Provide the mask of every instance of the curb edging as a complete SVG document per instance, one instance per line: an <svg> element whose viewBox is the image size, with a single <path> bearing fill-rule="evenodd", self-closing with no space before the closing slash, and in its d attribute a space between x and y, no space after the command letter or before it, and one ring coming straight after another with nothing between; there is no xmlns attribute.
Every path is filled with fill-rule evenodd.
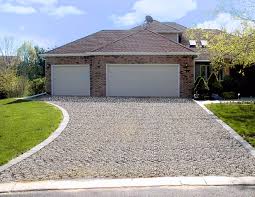
<svg viewBox="0 0 255 197"><path fill-rule="evenodd" d="M223 186L246 185L255 185L255 177L231 177L209 176L204 177L167 177L145 178L121 179L90 179L68 180L53 180L33 182L16 182L0 184L0 193L19 192L35 191L56 190L65 190L84 189L115 188L138 187L147 187L170 186Z"/></svg>
<svg viewBox="0 0 255 197"><path fill-rule="evenodd" d="M194 102L195 102L208 113L211 117L212 118L218 122L222 127L228 131L231 136L232 137L240 143L254 158L255 156L255 148L254 148L246 141L233 129L223 121L217 117L214 113L204 106L206 105L204 104L227 103L229 102L213 101L200 101L194 100Z"/></svg>
<svg viewBox="0 0 255 197"><path fill-rule="evenodd" d="M15 158L9 161L8 163L1 166L0 167L0 172L1 172L5 170L18 163L34 154L49 144L59 136L66 127L69 121L69 115L67 111L63 108L55 104L50 102L45 102L47 103L54 106L59 109L62 113L63 117L63 119L58 128L46 139L39 144L34 147L26 152Z"/></svg>
<svg viewBox="0 0 255 197"><path fill-rule="evenodd" d="M21 99L28 100L42 96L48 94L45 92L43 93L42 93L30 96L19 98L15 98L17 99Z"/></svg>

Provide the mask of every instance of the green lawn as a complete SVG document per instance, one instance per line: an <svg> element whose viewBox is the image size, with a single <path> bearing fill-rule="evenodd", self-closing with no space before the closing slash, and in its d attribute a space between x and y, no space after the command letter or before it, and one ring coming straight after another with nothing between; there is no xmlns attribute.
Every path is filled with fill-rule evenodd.
<svg viewBox="0 0 255 197"><path fill-rule="evenodd" d="M45 139L57 128L60 123L62 119L62 114L60 110L55 107L44 102L38 101L32 101L9 99L0 100L0 165L5 163L30 149L41 142Z"/></svg>
<svg viewBox="0 0 255 197"><path fill-rule="evenodd" d="M231 103L227 104L210 104L205 106L210 110L217 116L221 119L231 127L237 132L248 142L254 147L255 147L255 104L236 104Z"/></svg>

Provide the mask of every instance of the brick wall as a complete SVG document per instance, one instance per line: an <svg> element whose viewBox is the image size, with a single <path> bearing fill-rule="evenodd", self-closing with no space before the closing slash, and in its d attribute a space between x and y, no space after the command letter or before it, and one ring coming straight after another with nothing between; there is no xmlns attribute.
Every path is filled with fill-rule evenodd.
<svg viewBox="0 0 255 197"><path fill-rule="evenodd" d="M59 64L90 64L91 86L91 96L106 96L106 64L167 64L180 64L180 97L192 97L192 92L194 73L194 62L191 56L92 56L90 57L51 57L47 58L46 63L46 79L47 77L46 88L48 93L51 93L51 82L50 71L51 73L50 65Z"/></svg>

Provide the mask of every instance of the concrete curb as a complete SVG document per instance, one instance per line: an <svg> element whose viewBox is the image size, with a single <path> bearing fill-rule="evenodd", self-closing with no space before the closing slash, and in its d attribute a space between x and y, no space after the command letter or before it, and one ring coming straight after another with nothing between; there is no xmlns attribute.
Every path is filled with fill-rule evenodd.
<svg viewBox="0 0 255 197"><path fill-rule="evenodd" d="M239 142L254 158L255 156L255 148L254 148L247 142L234 130L224 122L221 120L212 112L204 106L207 104L220 103L229 103L229 101L222 102L220 101L199 101L193 100L200 106L214 119L224 128L229 132L231 136Z"/></svg>
<svg viewBox="0 0 255 197"><path fill-rule="evenodd" d="M27 100L39 97L47 94L46 92L38 94L31 96L30 96L19 98L16 99L23 99Z"/></svg>
<svg viewBox="0 0 255 197"><path fill-rule="evenodd" d="M110 188L135 187L144 187L167 186L222 186L245 185L255 185L255 177L228 177L210 176L205 177L168 177L146 178L122 179L94 179L72 180L55 180L32 182L16 182L0 184L0 193L17 192L33 191L54 190L62 190L85 189Z"/></svg>
<svg viewBox="0 0 255 197"><path fill-rule="evenodd" d="M18 163L34 154L49 144L59 136L66 127L69 121L69 116L66 110L63 108L57 105L50 102L45 102L56 107L61 110L61 111L63 115L63 119L58 128L45 140L28 151L17 157L9 161L7 164L0 166L0 172L1 172Z"/></svg>

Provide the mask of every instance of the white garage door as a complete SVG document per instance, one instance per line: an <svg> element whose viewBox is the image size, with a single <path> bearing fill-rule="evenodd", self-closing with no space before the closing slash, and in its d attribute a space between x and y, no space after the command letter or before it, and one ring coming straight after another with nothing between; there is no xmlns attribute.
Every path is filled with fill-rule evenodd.
<svg viewBox="0 0 255 197"><path fill-rule="evenodd" d="M53 90L52 94L55 95L60 95L79 96L89 96L90 94L90 72L89 65L54 65L52 68L52 90Z"/></svg>
<svg viewBox="0 0 255 197"><path fill-rule="evenodd" d="M107 88L106 92L107 96L138 96L164 97L179 97L179 65L159 64L112 64L107 64Z"/></svg>

